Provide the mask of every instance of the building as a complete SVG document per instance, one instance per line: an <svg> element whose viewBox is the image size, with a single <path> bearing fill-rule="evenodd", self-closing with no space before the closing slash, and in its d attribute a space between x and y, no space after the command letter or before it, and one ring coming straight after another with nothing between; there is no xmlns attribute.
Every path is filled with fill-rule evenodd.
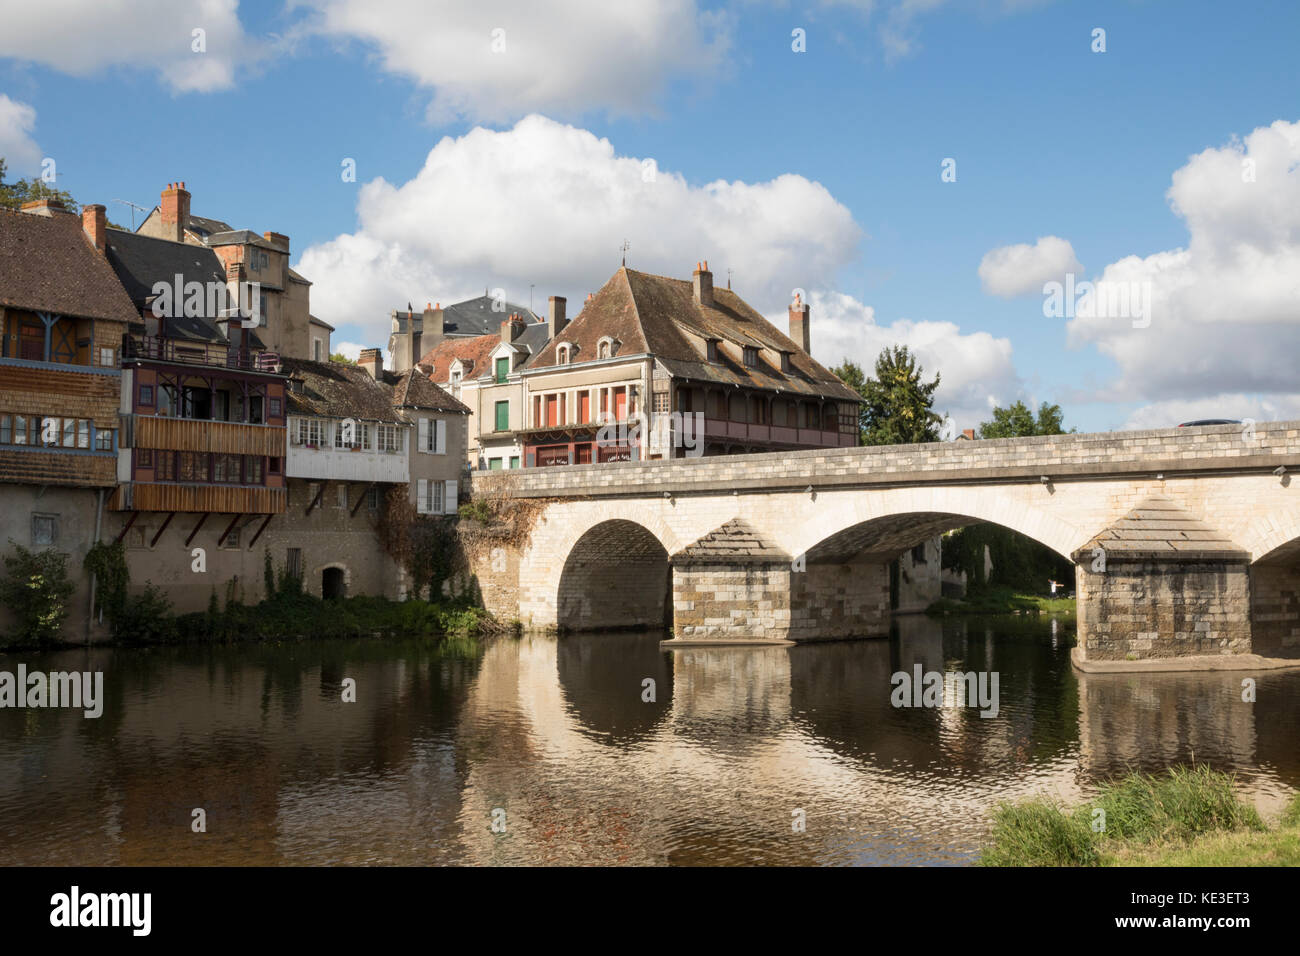
<svg viewBox="0 0 1300 956"><path fill-rule="evenodd" d="M702 263L690 282L621 268L585 304L583 309L520 370L525 425L518 435L527 467L856 445L859 396L810 356L809 307L797 299L789 308L789 335L783 334L730 289L715 289L707 263Z"/></svg>
<svg viewBox="0 0 1300 956"><path fill-rule="evenodd" d="M521 371L565 325L566 300L562 297L551 296L547 321L528 321L527 316L515 314L503 320L496 332L472 337L448 337L422 355L418 364L431 380L464 402L471 410L467 456L472 468L495 470L522 467L524 450L520 440L525 412Z"/></svg>
<svg viewBox="0 0 1300 956"><path fill-rule="evenodd" d="M421 357L447 339L463 339L495 334L501 322L513 316L519 316L527 326L543 321L529 309L507 301L500 289L493 296L488 294L444 307L430 302L422 313L413 312L409 304L406 312L395 310L391 313L391 330L388 348L392 371L405 371L421 361Z"/></svg>
<svg viewBox="0 0 1300 956"><path fill-rule="evenodd" d="M289 267L290 241L288 236L270 230L261 234L235 228L220 220L191 215L191 195L183 182L169 184L162 192L159 203L136 231L139 235L206 248L213 252L232 281L256 283L260 291L258 332L268 349L289 357L327 361L330 354L330 336L334 328L310 313L310 282Z"/></svg>
<svg viewBox="0 0 1300 956"><path fill-rule="evenodd" d="M102 253L105 217L104 206L87 205L80 219L52 200L26 204L22 212L0 211L0 405L0 545L7 553L10 540L32 550L56 549L68 556L68 569L77 586L67 629L80 633L90 622L90 586L82 571L82 558L99 537L108 497L117 480L118 418L121 373L118 364L123 335L137 314ZM0 608L0 629L10 625Z"/></svg>

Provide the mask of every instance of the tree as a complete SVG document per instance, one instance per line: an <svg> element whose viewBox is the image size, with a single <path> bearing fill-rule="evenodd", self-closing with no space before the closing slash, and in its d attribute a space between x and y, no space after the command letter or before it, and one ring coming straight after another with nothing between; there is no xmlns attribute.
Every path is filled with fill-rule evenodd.
<svg viewBox="0 0 1300 956"><path fill-rule="evenodd" d="M340 352L330 353L329 362L351 365L357 364L356 362Z"/></svg>
<svg viewBox="0 0 1300 956"><path fill-rule="evenodd" d="M16 626L12 636L23 642L50 642L57 639L69 612L68 603L76 588L68 575L66 556L54 550L30 551L10 539L15 552L2 558L7 577L0 579L0 602L12 612Z"/></svg>
<svg viewBox="0 0 1300 956"><path fill-rule="evenodd" d="M7 165L4 158L0 156L0 208L21 209L22 205L31 201L44 199L60 201L69 212L79 215L81 206L69 192L51 187L38 178L18 180L12 183L4 183ZM106 227L126 231L122 226L106 219Z"/></svg>
<svg viewBox="0 0 1300 956"><path fill-rule="evenodd" d="M1042 403L1036 416L1022 401L1018 401L1006 408L998 407L993 409L993 420L980 425L979 431L981 439L987 439L1064 434L1063 415L1060 405Z"/></svg>
<svg viewBox="0 0 1300 956"><path fill-rule="evenodd" d="M907 346L895 346L882 350L875 363L875 377L854 386L864 400L860 415L861 444L872 445L899 444L935 441L940 437L937 427L943 419L932 408L935 393L941 380L937 372L932 382L924 381L923 370ZM856 366L846 361L843 367L851 375Z"/></svg>
<svg viewBox="0 0 1300 956"><path fill-rule="evenodd" d="M843 383L865 398L864 388L866 381L866 377L861 367L846 357L841 364L832 371ZM867 429L866 404L859 404L858 409L859 444L866 444L865 439Z"/></svg>

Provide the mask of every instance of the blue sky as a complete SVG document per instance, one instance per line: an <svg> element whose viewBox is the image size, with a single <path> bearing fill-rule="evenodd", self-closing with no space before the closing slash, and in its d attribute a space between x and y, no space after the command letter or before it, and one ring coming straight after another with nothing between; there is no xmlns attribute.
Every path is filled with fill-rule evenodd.
<svg viewBox="0 0 1300 956"><path fill-rule="evenodd" d="M1300 5L1263 2L1244 11L1213 3L840 2L628 5L627 20L585 0L538 4L329 0L294 6L143 2L137 11L106 19L99 5L63 0L18 15L0 51L0 145L14 177L55 158L61 186L127 224L131 213L112 198L152 207L166 182L186 180L196 213L291 236L297 263L313 282L313 311L339 326L335 343L382 344L389 309L503 287L513 301L568 294L571 312L618 267L618 243L630 241L629 266L686 277L701 257L765 313L780 319L790 288L803 287L813 302L814 353L829 365L848 355L866 366L884 343L907 341L945 378L940 403L963 427L979 423L991 401L1058 401L1079 430L1156 425L1202 415L1300 417L1300 402L1280 361L1297 332L1297 216L1300 102ZM1156 283L1152 329L1044 317L1035 254L1021 262L1032 293L993 294L978 270L989 252L1051 236L1067 241L1085 279L1112 268ZM628 171L614 159L654 160L664 189L650 198L630 185L584 187ZM1257 154L1258 176L1248 191L1222 177ZM1184 169L1183 217L1171 209L1171 180ZM506 49L490 53L492 23L505 30ZM207 51L191 51L193 26L206 28ZM341 181L342 159L356 159L357 183ZM956 160L956 182L940 181L943 159ZM805 30L806 52L791 51L793 29ZM431 151L446 137L438 168L425 170ZM1096 27L1106 30L1104 54L1091 51ZM1219 357L1248 343L1258 357Z"/></svg>

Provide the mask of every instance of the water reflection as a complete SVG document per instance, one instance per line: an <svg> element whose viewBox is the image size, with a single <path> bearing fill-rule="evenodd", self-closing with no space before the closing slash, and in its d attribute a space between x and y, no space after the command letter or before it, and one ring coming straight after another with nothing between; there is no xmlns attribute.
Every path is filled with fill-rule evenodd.
<svg viewBox="0 0 1300 956"><path fill-rule="evenodd" d="M478 645L372 641L0 656L0 669L104 669L106 704L99 721L65 711L0 710L0 862L33 864L452 863L816 864L969 862L986 834L988 809L999 800L1045 791L1075 801L1112 774L1194 760L1240 773L1247 792L1265 812L1275 812L1300 781L1300 673L1079 675L1068 666L1068 620L933 620L912 616L888 639L776 648L658 648L659 634L536 637ZM917 664L927 671L997 670L1000 712L991 720L968 708L894 708L890 675ZM1241 702L1242 676L1258 679L1256 703ZM193 808L206 810L207 833L191 831ZM506 833L492 832L493 811L505 811ZM341 700L348 679L356 681L356 703ZM645 679L654 680L655 700L645 700ZM790 826L802 809L807 832Z"/></svg>

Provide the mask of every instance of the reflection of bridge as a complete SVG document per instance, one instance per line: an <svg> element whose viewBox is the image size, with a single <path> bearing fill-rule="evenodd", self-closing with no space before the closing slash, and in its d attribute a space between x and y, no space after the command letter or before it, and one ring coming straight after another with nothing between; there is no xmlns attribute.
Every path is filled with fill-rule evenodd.
<svg viewBox="0 0 1300 956"><path fill-rule="evenodd" d="M888 565L900 553L937 533L976 522L1000 523L1075 560L1081 654L1092 660L1250 653L1300 657L1300 514L1286 469L1300 469L1300 422L1236 426L811 451L624 464L546 468L475 476L475 492L545 500L527 544L474 567L489 606L530 626L584 629L671 624L677 638L688 640L812 639L880 634L889 628Z"/></svg>

